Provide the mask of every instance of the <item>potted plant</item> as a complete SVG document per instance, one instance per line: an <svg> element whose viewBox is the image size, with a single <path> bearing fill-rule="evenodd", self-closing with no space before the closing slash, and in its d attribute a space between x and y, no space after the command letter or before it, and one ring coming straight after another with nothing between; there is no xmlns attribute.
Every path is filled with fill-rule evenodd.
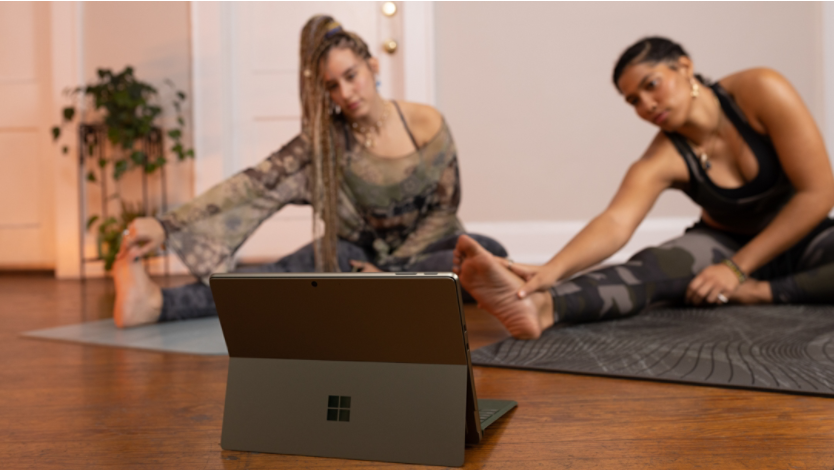
<svg viewBox="0 0 834 470"><path fill-rule="evenodd" d="M162 112L157 89L151 85L135 78L133 68L128 66L120 72L115 73L109 69L97 69L97 82L66 91L67 95L76 102L85 97L91 102L94 110L100 113L102 122L94 124L79 124L83 126L102 126L110 145L109 152L97 151L95 147L105 144L94 140L78 143L84 146L88 158L103 171L108 165L112 165L113 179L117 181L127 172L137 168L149 175L165 166L167 161L162 152L152 156L146 153L141 143L160 130L156 123ZM120 247L122 232L134 218L147 215L139 204L132 204L121 199L121 194L112 196L120 201L122 210L119 218L94 215L88 218L85 229L91 230L98 221L97 247L100 259L104 261L106 270L110 270ZM164 133L172 142L170 149L180 161L194 157L193 149L184 147L182 140L185 121L182 112L182 105L186 99L186 94L176 88L170 80L165 80L166 84L174 90L172 105L176 114L176 124ZM58 142L65 127L72 124L77 114L75 104L63 107L61 124L51 129L53 140ZM97 182L96 174L91 168L86 175L87 182ZM68 146L64 145L61 151L68 154Z"/></svg>

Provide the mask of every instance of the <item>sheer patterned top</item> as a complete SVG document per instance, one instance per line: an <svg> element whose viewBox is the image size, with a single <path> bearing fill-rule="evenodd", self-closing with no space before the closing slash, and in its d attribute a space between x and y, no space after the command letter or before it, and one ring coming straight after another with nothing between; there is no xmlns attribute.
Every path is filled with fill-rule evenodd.
<svg viewBox="0 0 834 470"><path fill-rule="evenodd" d="M787 177L781 165L775 148L769 136L758 133L751 127L746 117L729 93L720 84L716 83L710 86L717 96L724 113L737 130L751 150L757 160L759 169L755 178L740 187L730 189L717 186L709 177L686 138L677 133L666 133L686 163L689 174L689 184L683 191L714 220L732 231L751 234L757 233L767 226L795 193L795 189Z"/></svg>
<svg viewBox="0 0 834 470"><path fill-rule="evenodd" d="M357 141L344 122L334 124L344 138L345 151L341 163L342 177L339 199L339 238L358 244L374 255L374 263L384 269L395 271L418 259L425 248L437 240L464 230L456 214L460 201L460 188L456 146L444 119L439 131L423 146L419 148L397 105L397 109L416 150L404 156L393 158L376 156ZM242 171L213 187L193 200L163 215L160 220L167 233L166 242L178 255L194 275L206 282L212 273L229 271L234 268L234 253L262 222L287 204L310 204L311 167L306 136L299 135L257 165Z"/></svg>

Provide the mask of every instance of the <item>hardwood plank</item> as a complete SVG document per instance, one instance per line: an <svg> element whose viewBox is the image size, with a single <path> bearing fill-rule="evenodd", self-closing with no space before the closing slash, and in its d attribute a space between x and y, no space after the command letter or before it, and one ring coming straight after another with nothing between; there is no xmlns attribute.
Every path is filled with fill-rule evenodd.
<svg viewBox="0 0 834 470"><path fill-rule="evenodd" d="M219 446L228 358L149 352L20 338L18 332L108 317L114 294L108 280L91 280L84 284L47 278L3 276L0 285L0 469L135 468L265 469L270 468L418 468L384 463L225 451ZM480 398L507 398L519 401L519 408L487 430L483 444L466 449L466 468L642 469L649 468L749 468L753 469L834 468L834 399L579 375L475 367L475 381ZM506 337L499 324L490 315L467 306L468 330L474 348ZM164 281L173 284L189 282L189 278L174 278Z"/></svg>

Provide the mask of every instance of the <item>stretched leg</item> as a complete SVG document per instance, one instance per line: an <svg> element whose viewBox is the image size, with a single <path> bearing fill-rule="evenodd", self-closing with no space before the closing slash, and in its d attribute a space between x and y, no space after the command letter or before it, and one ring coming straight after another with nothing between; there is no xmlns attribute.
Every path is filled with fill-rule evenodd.
<svg viewBox="0 0 834 470"><path fill-rule="evenodd" d="M614 318L640 312L653 303L666 301L677 302L682 301L688 285L697 274L706 267L733 255L739 247L738 243L717 231L706 228L698 228L656 247L651 247L638 252L624 264L599 269L558 284L551 289L557 321L580 322Z"/></svg>
<svg viewBox="0 0 834 470"><path fill-rule="evenodd" d="M542 331L553 324L552 299L546 293L538 292L519 300L516 293L523 284L521 278L499 264L492 254L470 237L463 234L458 240L455 252L455 262L463 287L489 312L496 316L513 336L522 339L531 339L539 337Z"/></svg>
<svg viewBox="0 0 834 470"><path fill-rule="evenodd" d="M738 248L738 244L719 232L699 227L658 247L648 248L636 254L627 263L590 272L554 286L549 293L550 302L535 301L536 305L549 304L553 308L546 313L550 317L545 319L542 312L531 305L524 305L514 295L523 282L496 262L490 263L478 255L484 255L485 250L479 252L471 246L475 242L461 237L456 254L461 260L461 281L483 308L496 316L515 337L536 337L540 332L535 326L547 327L557 321L580 322L611 318L639 312L653 302L682 300L689 282L705 267L732 255ZM524 318L523 327L518 326L519 318Z"/></svg>
<svg viewBox="0 0 834 470"><path fill-rule="evenodd" d="M130 263L119 265L114 265L114 277L116 281L117 298L114 316L117 325L121 327L135 326L148 323L191 319L217 315L216 309L209 286L199 282L171 289L161 289L152 282L145 272L140 263ZM241 268L238 272L315 272L313 245L309 244L274 263L258 266ZM349 260L369 261L368 256L360 247L340 239L338 248L339 264L342 271L351 271Z"/></svg>

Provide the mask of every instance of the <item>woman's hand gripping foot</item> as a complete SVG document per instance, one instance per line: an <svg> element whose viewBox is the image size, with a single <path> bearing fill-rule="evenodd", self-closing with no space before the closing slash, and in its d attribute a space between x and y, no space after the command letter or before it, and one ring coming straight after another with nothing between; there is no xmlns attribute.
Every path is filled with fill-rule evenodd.
<svg viewBox="0 0 834 470"><path fill-rule="evenodd" d="M546 292L534 292L521 299L517 295L518 290L525 283L522 279L503 266L489 252L468 236L462 235L458 240L453 259L453 271L460 276L462 285L477 301L479 306L495 316L514 337L521 339L534 339L539 337L544 330L553 325L552 297Z"/></svg>

